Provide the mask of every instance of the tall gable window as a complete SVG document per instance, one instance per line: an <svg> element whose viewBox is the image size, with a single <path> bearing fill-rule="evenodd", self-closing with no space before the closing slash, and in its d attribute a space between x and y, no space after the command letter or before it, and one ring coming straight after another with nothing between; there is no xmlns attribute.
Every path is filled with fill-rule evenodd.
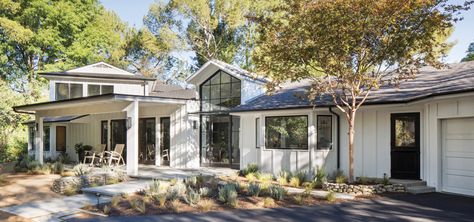
<svg viewBox="0 0 474 222"><path fill-rule="evenodd" d="M201 97L201 107L202 111L217 111L226 110L234 107L240 105L241 97L241 81L238 79L222 71L218 71L201 85L200 89Z"/></svg>

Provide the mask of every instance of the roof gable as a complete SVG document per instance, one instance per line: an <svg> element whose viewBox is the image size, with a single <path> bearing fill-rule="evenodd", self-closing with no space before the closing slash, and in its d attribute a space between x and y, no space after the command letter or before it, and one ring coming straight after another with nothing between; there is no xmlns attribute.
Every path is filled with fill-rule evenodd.
<svg viewBox="0 0 474 222"><path fill-rule="evenodd" d="M221 70L241 80L248 80L256 82L262 84L269 82L265 78L261 77L254 73L252 73L239 67L217 60L210 60L203 65L200 69L186 79L187 82L195 85L199 85L206 80L212 75L218 71Z"/></svg>
<svg viewBox="0 0 474 222"><path fill-rule="evenodd" d="M97 63L96 63L81 67L66 71L64 72L69 73L74 73L93 74L100 74L121 75L136 75L134 74L119 68L111 65L104 62L99 62Z"/></svg>

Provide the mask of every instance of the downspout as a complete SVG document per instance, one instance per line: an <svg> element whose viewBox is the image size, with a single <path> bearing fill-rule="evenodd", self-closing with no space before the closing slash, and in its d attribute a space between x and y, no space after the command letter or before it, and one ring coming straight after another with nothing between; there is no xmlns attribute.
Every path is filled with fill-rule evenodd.
<svg viewBox="0 0 474 222"><path fill-rule="evenodd" d="M339 171L340 167L340 115L333 111L331 105L329 108L329 112L335 115L336 116L337 128L336 134L337 139L336 141L337 145L336 150L337 148L337 168Z"/></svg>
<svg viewBox="0 0 474 222"><path fill-rule="evenodd" d="M146 86L147 82L146 79L143 83L143 96L146 96Z"/></svg>

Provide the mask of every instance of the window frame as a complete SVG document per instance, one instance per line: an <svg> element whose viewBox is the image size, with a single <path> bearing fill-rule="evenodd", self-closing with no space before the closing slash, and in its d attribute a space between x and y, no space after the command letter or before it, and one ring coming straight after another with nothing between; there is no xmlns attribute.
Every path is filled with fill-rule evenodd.
<svg viewBox="0 0 474 222"><path fill-rule="evenodd" d="M333 139L334 139L333 135L333 131L334 127L333 126L333 116L331 115L317 115L316 120L316 150L332 150L333 148ZM331 143L330 148L320 148L319 135L319 128L320 118L318 117L329 117L330 121L330 139Z"/></svg>
<svg viewBox="0 0 474 222"><path fill-rule="evenodd" d="M255 127L256 131L255 134L256 138L255 140L256 144L256 148L259 149L261 148L261 141L259 141L260 135L261 137L261 132L260 130L261 126L260 121L260 117L257 117L255 120Z"/></svg>
<svg viewBox="0 0 474 222"><path fill-rule="evenodd" d="M305 151L309 151L310 145L310 141L309 143L310 138L309 127L309 115L305 114L300 114L302 115L292 115L272 116L265 116L265 124L264 122L265 127L264 140L263 142L265 147L265 150L292 150ZM268 128L267 126L268 124L268 119L271 118L284 118L287 117L305 117L306 121L306 142L307 146L304 148L298 148L284 147L274 148L276 147L269 148L267 145L267 139L268 133L266 132Z"/></svg>
<svg viewBox="0 0 474 222"><path fill-rule="evenodd" d="M200 111L205 112L215 112L226 111L226 110L237 106L241 104L242 98L242 80L220 69L219 69L199 85L199 89ZM222 98L222 85L229 85L229 96ZM230 103L234 102L235 98L239 100L237 105L228 107L222 105L224 101L230 101ZM219 90L219 94L217 98L212 97L212 90L213 86L218 86ZM208 98L204 100L203 91L203 87L209 87L208 94L209 92ZM222 83L221 73L229 76L228 82ZM235 84L239 85L238 97L233 95L237 92L232 91ZM213 78L217 75L219 75L219 83L212 83ZM212 103L217 101L219 102L215 104L219 109L212 108ZM211 106L203 110L205 103L209 104ZM221 104L219 107L217 104Z"/></svg>
<svg viewBox="0 0 474 222"><path fill-rule="evenodd" d="M84 83L59 82L55 82L55 87L54 91L55 101L67 100L77 98L81 98L85 97L84 94ZM61 84L67 85L67 91L68 89L67 95L68 93L67 98L63 99L58 99L58 85ZM71 85L75 85L80 86L81 91L81 95L80 97L76 97L72 98L71 93Z"/></svg>
<svg viewBox="0 0 474 222"><path fill-rule="evenodd" d="M43 151L51 151L51 127L48 125L43 127Z"/></svg>

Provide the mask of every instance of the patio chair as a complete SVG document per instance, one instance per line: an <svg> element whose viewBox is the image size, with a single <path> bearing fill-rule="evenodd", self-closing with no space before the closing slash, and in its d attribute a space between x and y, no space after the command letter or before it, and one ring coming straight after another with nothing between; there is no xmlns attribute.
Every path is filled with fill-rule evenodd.
<svg viewBox="0 0 474 222"><path fill-rule="evenodd" d="M106 144L101 144L96 146L95 147L94 149L89 151L85 151L84 156L83 164L86 164L87 161L90 160L90 165L93 166L97 160L98 163L100 163L103 161L104 153L106 146Z"/></svg>
<svg viewBox="0 0 474 222"><path fill-rule="evenodd" d="M146 147L146 155L145 159L148 160L153 160L155 157L155 148L154 144L148 144Z"/></svg>
<svg viewBox="0 0 474 222"><path fill-rule="evenodd" d="M123 159L122 155L125 145L126 144L116 144L114 151L104 151L105 159L106 163L107 161L109 166L111 166L115 161L115 165L125 165L124 159Z"/></svg>

